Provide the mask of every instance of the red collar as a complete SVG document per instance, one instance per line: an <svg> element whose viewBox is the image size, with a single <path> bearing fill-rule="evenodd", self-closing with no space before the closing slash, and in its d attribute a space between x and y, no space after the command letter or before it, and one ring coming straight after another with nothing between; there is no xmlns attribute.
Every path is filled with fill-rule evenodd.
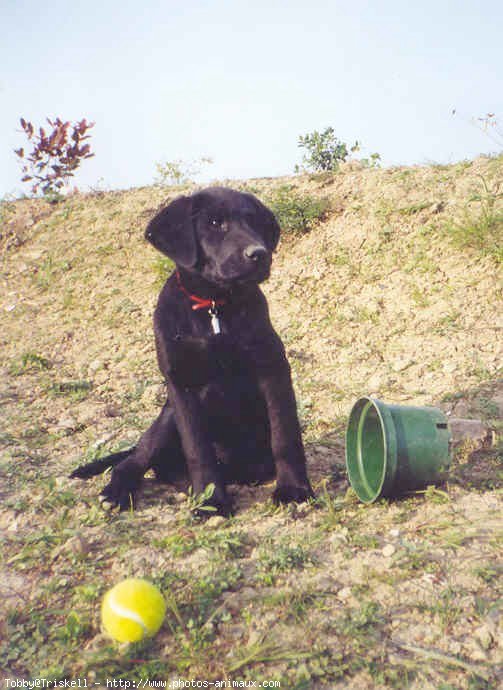
<svg viewBox="0 0 503 690"><path fill-rule="evenodd" d="M181 278L178 270L177 269L176 274L177 283L180 290L193 302L192 309L197 310L204 308L213 308L213 309L217 306L222 306L227 302L223 299L218 300L203 298L199 297L188 292L181 282Z"/></svg>

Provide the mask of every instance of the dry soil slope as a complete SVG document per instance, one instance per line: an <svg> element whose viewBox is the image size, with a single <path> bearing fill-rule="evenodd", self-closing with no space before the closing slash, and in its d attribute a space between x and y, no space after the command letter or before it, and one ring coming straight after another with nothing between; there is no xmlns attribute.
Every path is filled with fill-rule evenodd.
<svg viewBox="0 0 503 690"><path fill-rule="evenodd" d="M359 395L371 393L393 400L428 404L496 379L501 362L501 273L493 259L476 251L454 249L441 227L462 214L470 198L481 190L481 175L493 190L503 179L502 161L481 159L471 163L448 166L369 170L350 167L329 179L257 180L247 184L267 199L279 184L289 183L309 194L330 197L332 210L328 220L302 238L283 237L271 278L266 287L274 322L290 351L301 410L313 430L329 429ZM96 401L117 401L116 392L136 387L139 382L158 382L151 331L151 316L159 281L155 252L143 242L142 229L158 205L177 192L154 188L72 197L53 208L43 202L19 201L4 210L8 230L16 232L22 244L3 253L2 341L6 364L26 353L34 353L50 360L55 379L88 379L94 387Z"/></svg>
<svg viewBox="0 0 503 690"><path fill-rule="evenodd" d="M483 663L483 674L502 657L493 615L497 605L496 570L499 495L494 451L466 467L448 493L368 508L332 504L345 494L345 480L334 481L333 468L343 462L341 427L354 399L369 392L394 402L437 404L459 416L484 416L496 427L503 408L500 383L502 294L501 269L484 251L454 248L445 231L445 224L481 210L480 202L467 203L486 186L495 197L503 178L502 158L445 166L372 170L350 165L336 175L236 182L268 200L282 184L332 201L330 216L307 236L283 237L266 290L274 322L290 355L313 479L323 503L317 508L305 506L300 521L294 511L272 512L264 502L272 488L241 490L235 522L216 526L215 538L224 544L232 529L243 536L243 554L199 548L189 557L172 552L158 536L179 538L181 544L206 543L207 532L193 525L187 530L183 511L161 499L163 490L156 486L134 518L107 521L95 507L102 478L86 485L68 481L65 476L82 455L136 439L156 413L164 392L155 361L151 321L162 268L154 251L143 240L143 228L159 206L181 190L152 188L72 196L55 206L39 200L8 201L1 205L2 291L0 298L2 483L0 487L0 528L7 534L0 583L16 613L5 624L6 656L14 672L29 678L51 663L73 675L92 667L91 650L104 649L97 621L100 595L108 584L130 573L156 578L173 570L187 575L187 584L175 593L184 608L205 568L215 568L212 577L224 577L227 567L246 573L224 586L235 625L223 621L198 657L223 672L264 633L288 644L298 660L262 667L262 678L275 671L291 681L301 664L319 683L309 687L372 687L371 666L408 669L392 642L435 649L466 666L439 659L424 670L420 651L414 669L421 688L430 670L437 687L453 671L460 687L468 687L470 664ZM312 549L314 567L296 570L311 562L309 558L265 587L262 563L286 548ZM181 650L167 627L150 653L173 664ZM379 633L379 648L370 637L361 652L354 652L354 635L369 623ZM87 623L67 638L57 636L66 619L65 607ZM292 625L289 597L308 608ZM75 666L75 644L86 648L79 667ZM118 660L112 649L104 665L108 672ZM425 611L416 608L421 591L428 599ZM198 671L196 654L187 670ZM369 661L362 672L355 657ZM304 651L307 644L323 667ZM216 594L215 607L227 604ZM249 662L249 674L261 668Z"/></svg>

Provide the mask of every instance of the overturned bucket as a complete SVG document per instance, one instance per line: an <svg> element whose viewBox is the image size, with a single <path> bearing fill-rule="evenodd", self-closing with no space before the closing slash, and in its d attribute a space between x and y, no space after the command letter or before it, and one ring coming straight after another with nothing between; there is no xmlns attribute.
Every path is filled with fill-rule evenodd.
<svg viewBox="0 0 503 690"><path fill-rule="evenodd" d="M346 434L346 464L350 482L359 499L365 503L370 503L381 497L393 497L410 490L418 489L443 481L450 464L450 432L446 417L442 411L433 407L418 407L390 405L372 397L362 397L355 403L350 414Z"/></svg>

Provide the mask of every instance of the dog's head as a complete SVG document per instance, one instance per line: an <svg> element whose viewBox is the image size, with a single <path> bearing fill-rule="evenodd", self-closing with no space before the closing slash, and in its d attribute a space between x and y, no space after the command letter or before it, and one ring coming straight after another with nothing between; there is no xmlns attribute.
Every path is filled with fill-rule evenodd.
<svg viewBox="0 0 503 690"><path fill-rule="evenodd" d="M228 188L213 187L205 189L190 196L182 196L176 199L156 215L148 225L145 236L157 249L171 258L178 266L201 275L210 282L223 287L239 283L261 282L269 276L273 251L278 243L280 228L272 212L251 194L238 192Z"/></svg>

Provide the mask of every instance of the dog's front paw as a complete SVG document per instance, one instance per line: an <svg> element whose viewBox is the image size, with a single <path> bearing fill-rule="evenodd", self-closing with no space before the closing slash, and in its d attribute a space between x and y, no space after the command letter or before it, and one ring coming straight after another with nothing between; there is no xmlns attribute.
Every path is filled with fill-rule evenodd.
<svg viewBox="0 0 503 690"><path fill-rule="evenodd" d="M281 485L276 487L275 491L273 493L273 502L276 504L285 504L293 502L302 503L315 496L310 486L299 486Z"/></svg>
<svg viewBox="0 0 503 690"><path fill-rule="evenodd" d="M135 497L141 481L134 477L120 473L115 470L112 474L111 480L104 488L100 494L100 500L102 505L105 509L112 510L118 508L120 511L131 510L135 508Z"/></svg>

